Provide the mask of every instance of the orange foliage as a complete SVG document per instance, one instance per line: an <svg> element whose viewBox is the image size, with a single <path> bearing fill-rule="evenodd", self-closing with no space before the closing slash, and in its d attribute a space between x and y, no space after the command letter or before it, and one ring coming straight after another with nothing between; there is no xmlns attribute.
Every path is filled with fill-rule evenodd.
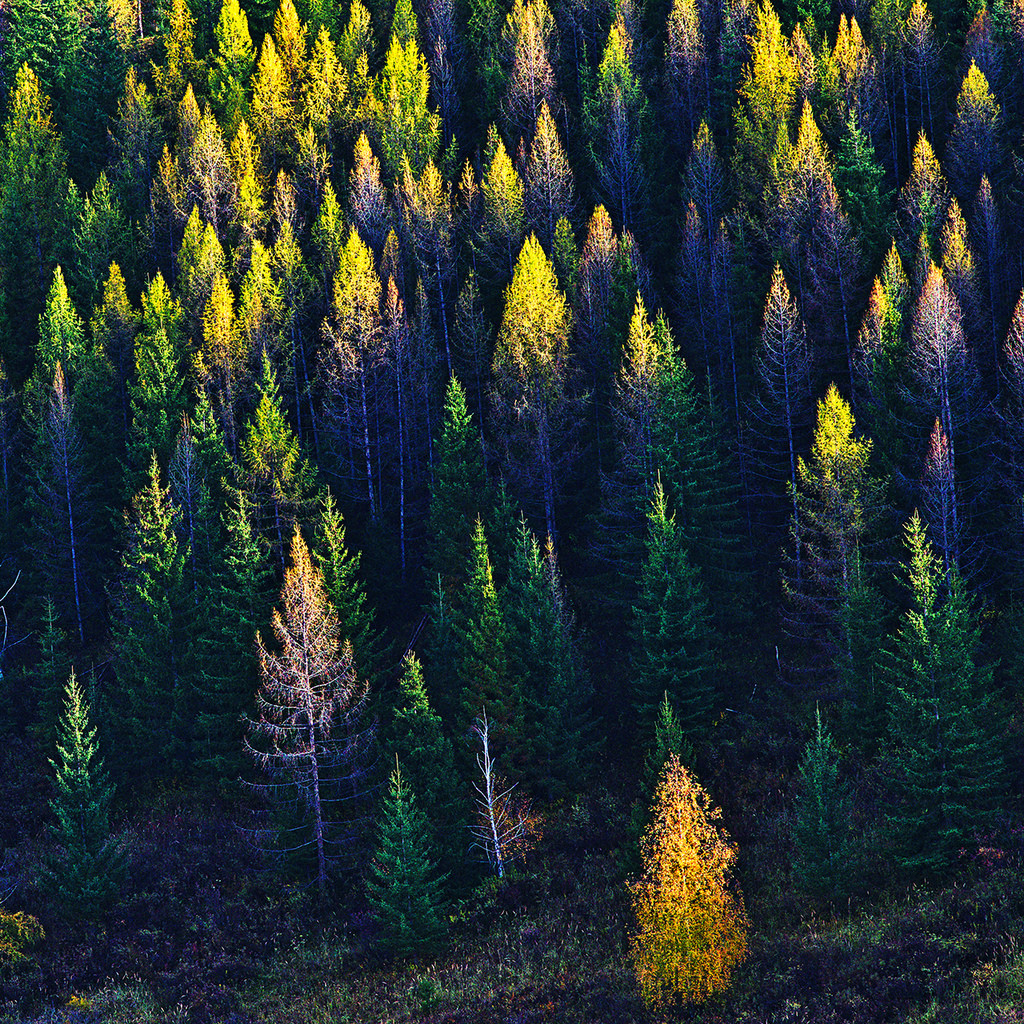
<svg viewBox="0 0 1024 1024"><path fill-rule="evenodd" d="M732 969L745 956L747 922L741 897L729 888L729 875L737 853L717 821L721 813L674 753L666 762L655 798L653 820L641 842L644 871L642 878L630 887L639 928L630 941L634 968L643 998L650 1005L665 1004L677 998L684 1002L700 1002L728 985Z"/></svg>

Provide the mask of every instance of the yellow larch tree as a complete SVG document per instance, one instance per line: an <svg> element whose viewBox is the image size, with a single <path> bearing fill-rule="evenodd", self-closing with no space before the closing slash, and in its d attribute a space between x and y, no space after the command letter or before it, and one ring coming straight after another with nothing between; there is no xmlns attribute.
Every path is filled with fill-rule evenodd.
<svg viewBox="0 0 1024 1024"><path fill-rule="evenodd" d="M718 822L721 814L696 779L673 752L663 767L654 802L652 821L641 842L643 876L629 887L639 928L631 939L631 953L635 972L645 1003L659 1007L675 1002L700 1002L728 986L732 971L746 953L747 921L741 896L729 882L737 851Z"/></svg>

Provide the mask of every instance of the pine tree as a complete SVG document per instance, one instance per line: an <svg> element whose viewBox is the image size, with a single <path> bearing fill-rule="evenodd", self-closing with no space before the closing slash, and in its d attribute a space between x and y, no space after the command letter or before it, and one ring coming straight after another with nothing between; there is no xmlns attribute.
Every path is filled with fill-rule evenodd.
<svg viewBox="0 0 1024 1024"><path fill-rule="evenodd" d="M847 787L840 776L840 755L830 733L822 727L820 708L816 712L816 734L806 743L798 770L799 792L797 796L793 838L795 847L794 880L800 892L812 900L836 904L852 891L854 855L850 819L851 801Z"/></svg>
<svg viewBox="0 0 1024 1024"><path fill-rule="evenodd" d="M653 820L641 843L643 875L629 886L638 927L630 942L634 970L645 1002L656 1008L676 1002L702 1002L728 986L733 969L745 957L747 923L741 898L732 885L730 876L737 852L717 821L722 813L711 805L708 795L675 755L671 755L664 766L653 806Z"/></svg>
<svg viewBox="0 0 1024 1024"><path fill-rule="evenodd" d="M661 480L656 483L648 517L647 555L642 568L639 595L635 612L635 649L633 661L633 707L638 720L649 729L663 695L668 695L688 742L700 742L711 721L715 700L711 676L714 660L715 641L709 610L698 570L692 566L676 528L675 516L670 514Z"/></svg>
<svg viewBox="0 0 1024 1024"><path fill-rule="evenodd" d="M924 525L916 512L905 528L908 557L906 572L911 604L882 656L881 667L889 689L890 733L893 749L889 760L896 801L887 821L904 870L911 875L942 876L951 870L970 836L993 821L1000 805L1005 768L1000 732L993 723L992 669L982 661L978 615L956 569L947 575L926 539Z"/></svg>
<svg viewBox="0 0 1024 1024"><path fill-rule="evenodd" d="M95 916L117 895L123 882L126 868L124 850L111 834L110 809L115 787L109 783L99 752L96 727L90 724L90 710L73 670L66 686L64 711L58 727L57 760L49 761L55 772L56 794L49 804L56 821L50 826L50 838L58 848L46 870L44 878L46 886L68 913L77 918Z"/></svg>
<svg viewBox="0 0 1024 1024"><path fill-rule="evenodd" d="M425 950L438 941L444 933L443 875L439 875L433 856L429 822L417 805L413 791L404 780L396 756L396 767L389 780L389 788L381 806L376 850L367 882L369 900L382 930L384 946L395 956L404 956Z"/></svg>

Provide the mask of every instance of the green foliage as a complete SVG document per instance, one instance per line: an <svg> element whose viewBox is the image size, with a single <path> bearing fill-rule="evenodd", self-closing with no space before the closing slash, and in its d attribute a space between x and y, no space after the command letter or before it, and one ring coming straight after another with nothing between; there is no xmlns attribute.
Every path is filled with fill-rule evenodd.
<svg viewBox="0 0 1024 1024"><path fill-rule="evenodd" d="M657 481L648 516L647 555L643 565L635 618L635 649L633 659L633 709L642 723L653 723L661 698L670 700L686 738L690 743L703 741L714 711L715 693L712 682L715 642L710 613L698 570L692 566L676 527L675 516L669 513L664 487Z"/></svg>
<svg viewBox="0 0 1024 1024"><path fill-rule="evenodd" d="M802 894L814 901L837 904L850 894L855 880L855 850L852 839L850 816L852 803L847 786L841 777L840 756L830 733L822 728L820 708L816 712L816 733L806 744L798 770L799 791L796 802L793 838L795 846L794 881Z"/></svg>
<svg viewBox="0 0 1024 1024"><path fill-rule="evenodd" d="M120 579L114 594L113 632L113 662L117 685L111 705L105 708L107 734L113 736L118 768L154 778L169 768L168 758L183 752L183 737L175 733L173 724L190 721L182 706L188 698L185 659L189 647L184 641L189 634L191 602L185 584L186 547L177 537L180 515L160 481L160 471L155 455L151 460L148 480L133 500L127 524L127 545L121 559Z"/></svg>
<svg viewBox="0 0 1024 1024"><path fill-rule="evenodd" d="M442 414L442 423L435 451L435 467L432 485L428 526L428 548L427 561L428 583L434 587L435 577L439 577L446 591L463 578L469 554L474 521L485 509L486 482L479 429L475 427L466 404L465 392L454 375L449 382Z"/></svg>
<svg viewBox="0 0 1024 1024"><path fill-rule="evenodd" d="M390 732L398 758L404 764L411 789L418 794L418 800L432 829L440 867L454 881L464 867L467 842L466 823L469 811L459 788L451 783L457 776L453 745L444 732L442 721L430 704L419 662L414 653L409 653L403 661L397 705Z"/></svg>
<svg viewBox="0 0 1024 1024"><path fill-rule="evenodd" d="M369 900L382 930L384 946L395 955L404 956L427 949L438 941L444 933L443 904L441 890L444 878L438 874L432 857L428 822L417 806L414 794L403 778L396 758L396 767L390 778L388 791L381 806L376 849L367 883Z"/></svg>
<svg viewBox="0 0 1024 1024"><path fill-rule="evenodd" d="M887 818L904 870L912 876L939 877L949 872L972 836L992 822L1000 805L1005 766L999 731L992 724L993 708L992 669L981 660L979 618L955 568L947 574L926 539L924 525L916 512L905 528L908 557L906 572L911 604L882 658L881 667L889 688L891 752L887 760L897 800Z"/></svg>
<svg viewBox="0 0 1024 1024"><path fill-rule="evenodd" d="M57 759L49 761L55 772L56 793L49 805L55 819L49 835L56 848L44 879L47 888L72 918L92 916L102 910L118 893L125 876L125 854L119 842L110 834L110 808L114 793L99 756L97 729L90 724L90 710L73 670L66 685L64 711L58 728Z"/></svg>

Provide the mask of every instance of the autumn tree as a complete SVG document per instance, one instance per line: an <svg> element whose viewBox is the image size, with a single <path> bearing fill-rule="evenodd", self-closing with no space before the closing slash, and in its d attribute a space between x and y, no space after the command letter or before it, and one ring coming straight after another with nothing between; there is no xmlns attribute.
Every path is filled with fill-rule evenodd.
<svg viewBox="0 0 1024 1024"><path fill-rule="evenodd" d="M570 314L550 262L533 234L523 245L512 282L505 293L505 307L493 361L494 383L493 397L498 437L512 478L533 498L538 498L548 535L556 539L555 507L559 489L559 468L565 461L558 442L564 443L571 403L572 368L569 347Z"/></svg>
<svg viewBox="0 0 1024 1024"><path fill-rule="evenodd" d="M732 971L745 955L747 923L742 900L730 878L736 850L718 822L721 814L695 778L673 753L664 765L653 805L652 822L640 843L644 874L629 886L638 927L630 942L634 970L645 1002L654 1007L703 1001L728 986Z"/></svg>
<svg viewBox="0 0 1024 1024"><path fill-rule="evenodd" d="M855 421L850 407L832 383L817 408L817 420L809 459L798 458L796 483L792 485L796 510L790 524L789 547L783 559L783 588L786 601L783 611L783 625L793 645L793 683L806 691L817 689L820 695L831 697L834 680L830 678L842 637L843 609L859 575L869 532L881 506L881 489L869 474L870 439L854 437Z"/></svg>
<svg viewBox="0 0 1024 1024"><path fill-rule="evenodd" d="M361 721L368 691L357 677L350 646L342 644L337 616L327 597L321 572L315 567L297 526L292 536L279 605L271 619L273 647L257 632L256 641L260 664L261 685L256 695L255 713L248 723L245 747L256 766L264 773L266 780L251 784L277 812L283 854L313 854L315 878L321 895L325 897L330 867L339 857L347 838L343 827L345 799L362 792L366 752L371 736Z"/></svg>

